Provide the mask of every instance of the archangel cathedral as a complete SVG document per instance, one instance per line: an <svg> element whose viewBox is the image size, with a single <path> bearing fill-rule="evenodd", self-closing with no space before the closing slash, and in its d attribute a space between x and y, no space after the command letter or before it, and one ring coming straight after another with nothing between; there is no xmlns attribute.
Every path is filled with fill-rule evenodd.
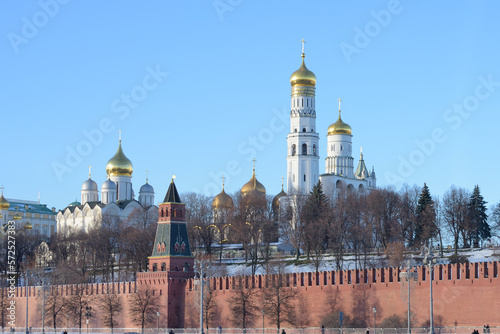
<svg viewBox="0 0 500 334"><path fill-rule="evenodd" d="M155 204L154 199L154 190L146 177L146 183L140 187L138 200L135 199L135 195L132 184L133 164L124 154L120 137L116 154L109 160L106 166L107 178L102 184L100 197L97 183L91 178L90 167L89 168L89 178L83 182L81 189L81 202L73 202L57 214L57 230L60 231L69 228L79 229L87 231L95 223L100 224L105 216L120 218L120 220L127 221L134 218L143 219L149 216L152 221L156 221L158 214L158 208Z"/></svg>

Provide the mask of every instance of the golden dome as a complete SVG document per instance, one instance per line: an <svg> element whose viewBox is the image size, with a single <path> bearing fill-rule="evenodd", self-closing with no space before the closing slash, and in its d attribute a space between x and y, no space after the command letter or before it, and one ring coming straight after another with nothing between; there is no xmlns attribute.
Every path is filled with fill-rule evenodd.
<svg viewBox="0 0 500 334"><path fill-rule="evenodd" d="M286 196L286 194L282 187L282 191L276 195L273 199L272 206L273 211L276 212L279 208L280 204L279 202L280 198Z"/></svg>
<svg viewBox="0 0 500 334"><path fill-rule="evenodd" d="M0 210L8 210L10 206L10 203L4 198L3 193L3 191L0 196Z"/></svg>
<svg viewBox="0 0 500 334"><path fill-rule="evenodd" d="M13 217L14 220L18 220L22 219L22 217L19 213L17 208L15 214Z"/></svg>
<svg viewBox="0 0 500 334"><path fill-rule="evenodd" d="M106 166L106 171L108 175L122 176L126 176L131 177L133 172L133 168L132 163L124 154L121 145L121 141L120 139L118 149L116 153L108 162Z"/></svg>
<svg viewBox="0 0 500 334"><path fill-rule="evenodd" d="M30 230L32 229L32 225L28 220L24 226L24 229L26 230Z"/></svg>
<svg viewBox="0 0 500 334"><path fill-rule="evenodd" d="M352 129L348 124L343 122L341 118L340 111L339 109L339 116L337 121L329 126L328 128L327 135L339 134L343 134L352 135Z"/></svg>
<svg viewBox="0 0 500 334"><path fill-rule="evenodd" d="M241 189L241 193L243 196L249 194L252 190L256 190L260 193L265 195L266 194L266 190L264 186L256 179L255 172L255 168L254 166L253 171L252 177Z"/></svg>
<svg viewBox="0 0 500 334"><path fill-rule="evenodd" d="M316 77L314 73L312 71L308 70L305 64L304 57L305 59L305 55L303 52L301 56L302 58L302 63L299 69L292 73L291 77L290 78L290 84L293 86L299 85L308 86L313 86L313 88L316 84Z"/></svg>
<svg viewBox="0 0 500 334"><path fill-rule="evenodd" d="M215 209L229 209L233 208L233 201L231 197L224 191L224 186L222 190L217 196L216 195L212 203L212 208Z"/></svg>

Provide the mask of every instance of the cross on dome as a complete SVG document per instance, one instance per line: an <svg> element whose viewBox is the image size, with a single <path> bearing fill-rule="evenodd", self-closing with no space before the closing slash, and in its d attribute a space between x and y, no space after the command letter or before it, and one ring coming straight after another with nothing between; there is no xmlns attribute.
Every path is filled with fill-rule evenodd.
<svg viewBox="0 0 500 334"><path fill-rule="evenodd" d="M89 167L89 179L91 179L91 167L92 169L91 165L87 166Z"/></svg>
<svg viewBox="0 0 500 334"><path fill-rule="evenodd" d="M339 102L339 112L341 109L341 103L342 101L340 97L337 101Z"/></svg>
<svg viewBox="0 0 500 334"><path fill-rule="evenodd" d="M306 41L302 38L301 40L302 46L302 54L306 53L304 51Z"/></svg>

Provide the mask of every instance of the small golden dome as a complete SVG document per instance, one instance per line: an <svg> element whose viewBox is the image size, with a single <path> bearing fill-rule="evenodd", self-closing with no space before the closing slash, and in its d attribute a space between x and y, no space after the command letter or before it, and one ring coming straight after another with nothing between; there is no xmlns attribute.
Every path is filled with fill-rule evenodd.
<svg viewBox="0 0 500 334"><path fill-rule="evenodd" d="M32 225L28 220L24 226L24 229L26 230L30 230L32 229Z"/></svg>
<svg viewBox="0 0 500 334"><path fill-rule="evenodd" d="M10 203L4 198L3 191L0 196L0 210L8 210L10 206Z"/></svg>
<svg viewBox="0 0 500 334"><path fill-rule="evenodd" d="M341 118L340 111L339 109L339 116L337 121L329 126L328 128L327 135L339 134L343 134L352 135L352 129L348 124L343 122Z"/></svg>
<svg viewBox="0 0 500 334"><path fill-rule="evenodd" d="M312 71L308 70L305 64L304 57L305 59L305 55L306 54L302 53L302 63L299 69L292 73L292 74L290 78L290 84L293 86L300 85L309 86L313 86L313 88L316 84L316 77L314 73Z"/></svg>
<svg viewBox="0 0 500 334"><path fill-rule="evenodd" d="M13 220L18 220L22 219L22 217L19 213L17 208L14 217L13 215Z"/></svg>
<svg viewBox="0 0 500 334"><path fill-rule="evenodd" d="M118 149L116 153L108 162L106 166L106 171L109 177L111 175L120 176L126 176L131 177L133 172L133 168L132 163L124 154L121 145L121 141L120 139Z"/></svg>
<svg viewBox="0 0 500 334"><path fill-rule="evenodd" d="M266 194L266 190L264 186L256 179L255 172L255 168L254 166L253 171L252 177L241 189L241 194L244 196L248 194L253 190L257 190L260 193L265 195Z"/></svg>
<svg viewBox="0 0 500 334"><path fill-rule="evenodd" d="M216 195L212 203L212 208L215 209L229 209L233 208L233 201L231 197L224 191L224 186L222 190L217 196Z"/></svg>
<svg viewBox="0 0 500 334"><path fill-rule="evenodd" d="M277 213L277 212L279 209L280 204L279 202L280 198L286 196L286 194L282 187L282 191L276 195L273 199L272 206L273 211Z"/></svg>

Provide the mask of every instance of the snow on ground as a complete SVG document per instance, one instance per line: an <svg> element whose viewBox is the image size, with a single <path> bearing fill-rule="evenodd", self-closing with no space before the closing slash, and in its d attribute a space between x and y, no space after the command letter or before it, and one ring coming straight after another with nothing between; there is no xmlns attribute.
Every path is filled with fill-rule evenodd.
<svg viewBox="0 0 500 334"><path fill-rule="evenodd" d="M469 262L479 262L500 261L500 247L489 247L491 248L477 249L459 250L458 254L466 256ZM244 263L244 258L222 259L225 268L220 265L217 271L221 273L213 276L219 276L228 275L232 276L237 275L251 275L251 267ZM308 260L302 255L298 261L295 260L295 256L280 257L280 259L288 263L285 270L289 273L308 272L312 272L316 270L312 260ZM370 254L366 260L366 267L372 268L389 267L388 258L382 254ZM319 267L319 271L330 271L338 269L334 255L328 255L323 258ZM446 249L441 257L439 251L435 249L434 254L437 264L445 264L449 263L448 257L454 254L453 250ZM422 253L415 252L411 254L406 254L406 259L409 259L412 266L417 266L422 265L424 256ZM345 255L342 264L342 269L356 269L356 262L353 255ZM256 271L257 275L266 273L266 268L260 265Z"/></svg>

